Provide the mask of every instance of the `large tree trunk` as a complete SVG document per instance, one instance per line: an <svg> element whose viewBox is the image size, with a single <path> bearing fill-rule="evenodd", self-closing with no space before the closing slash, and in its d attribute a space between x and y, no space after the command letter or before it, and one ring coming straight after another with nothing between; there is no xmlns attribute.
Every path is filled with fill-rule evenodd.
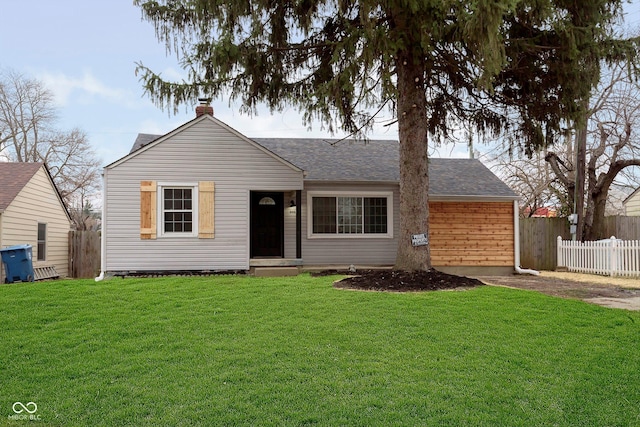
<svg viewBox="0 0 640 427"><path fill-rule="evenodd" d="M590 194L591 200L589 200L587 211L585 217L585 240L588 241L598 240L606 238L611 236L605 236L604 224L606 203L608 195L608 189L605 193L599 192L596 194Z"/></svg>
<svg viewBox="0 0 640 427"><path fill-rule="evenodd" d="M576 163L575 168L576 172L575 177L575 185L574 212L578 214L578 220L576 234L576 240L580 241L584 241L585 218L584 213L585 180L586 160L586 150L587 132L586 117L585 122L576 132Z"/></svg>
<svg viewBox="0 0 640 427"><path fill-rule="evenodd" d="M575 203L574 199L575 197L575 170L567 168L567 164L563 163L557 154L553 152L548 152L545 157L545 160L551 167L557 180L562 184L566 192L561 191L556 194L562 203L566 210L565 214L571 213L574 211ZM566 172L561 168L561 164L565 168ZM572 157L569 153L566 157L570 158Z"/></svg>
<svg viewBox="0 0 640 427"><path fill-rule="evenodd" d="M426 99L424 87L424 66L422 62L414 60L410 52L397 56L397 107L400 147L400 230L398 238L398 248L395 268L408 271L427 270L431 268L430 245L413 246L411 237L415 234L429 233L429 222L428 194L429 182L428 177Z"/></svg>

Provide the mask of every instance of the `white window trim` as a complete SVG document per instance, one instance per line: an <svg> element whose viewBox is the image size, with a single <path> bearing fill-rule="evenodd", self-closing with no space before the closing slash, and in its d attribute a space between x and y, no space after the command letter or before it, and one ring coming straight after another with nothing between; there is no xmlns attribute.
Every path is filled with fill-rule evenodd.
<svg viewBox="0 0 640 427"><path fill-rule="evenodd" d="M307 239L393 239L393 211L394 203L392 191L383 192L369 191L307 191ZM313 197L353 197L378 198L383 197L387 198L387 233L337 233L313 233L313 208L312 201Z"/></svg>
<svg viewBox="0 0 640 427"><path fill-rule="evenodd" d="M198 237L198 202L199 198L198 193L198 182L158 182L156 191L157 197L157 234L158 238L171 238ZM192 232L164 232L164 188L187 188L192 189Z"/></svg>
<svg viewBox="0 0 640 427"><path fill-rule="evenodd" d="M47 221L37 221L36 234L36 252L35 262L46 262L48 257L48 229L49 229ZM44 258L40 259L41 254L39 248L40 244L40 240L38 238L38 229L40 224L44 224L45 228L44 251Z"/></svg>

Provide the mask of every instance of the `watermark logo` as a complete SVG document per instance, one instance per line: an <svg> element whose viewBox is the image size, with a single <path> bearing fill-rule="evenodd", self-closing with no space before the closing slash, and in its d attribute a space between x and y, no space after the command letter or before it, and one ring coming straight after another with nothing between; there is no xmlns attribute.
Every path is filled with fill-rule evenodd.
<svg viewBox="0 0 640 427"><path fill-rule="evenodd" d="M20 402L15 402L12 407L13 411L17 414L22 414L20 413L26 412L30 414L34 414L37 410L37 404L34 402L28 402L26 405Z"/></svg>
<svg viewBox="0 0 640 427"><path fill-rule="evenodd" d="M25 404L21 402L15 402L12 406L13 414L8 416L9 419L16 420L40 420L40 415L36 415L37 410L38 408L36 402L29 402Z"/></svg>

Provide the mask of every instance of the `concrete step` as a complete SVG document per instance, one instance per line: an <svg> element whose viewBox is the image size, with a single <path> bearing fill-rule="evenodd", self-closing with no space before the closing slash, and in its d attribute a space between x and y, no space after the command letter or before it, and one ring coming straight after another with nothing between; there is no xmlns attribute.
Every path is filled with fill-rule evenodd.
<svg viewBox="0 0 640 427"><path fill-rule="evenodd" d="M299 274L299 267L289 266L291 267L252 267L251 274L257 277L276 277L291 276L295 276Z"/></svg>

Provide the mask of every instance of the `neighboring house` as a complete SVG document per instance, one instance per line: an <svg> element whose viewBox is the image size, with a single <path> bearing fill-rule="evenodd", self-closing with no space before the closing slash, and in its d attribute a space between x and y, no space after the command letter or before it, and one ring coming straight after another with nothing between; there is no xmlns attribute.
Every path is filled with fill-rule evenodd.
<svg viewBox="0 0 640 427"><path fill-rule="evenodd" d="M626 216L640 216L640 188L637 188L631 195L626 198L623 202L624 211Z"/></svg>
<svg viewBox="0 0 640 427"><path fill-rule="evenodd" d="M525 208L523 213L525 217L542 218L550 218L557 217L557 210L552 207L544 207L536 208L532 215L530 207Z"/></svg>
<svg viewBox="0 0 640 427"><path fill-rule="evenodd" d="M106 274L142 272L249 270L261 266L389 266L395 263L399 231L399 181L397 141L340 142L317 139L250 139L213 117L211 112L199 116L164 136L140 134L128 155L104 167L103 264ZM478 160L464 159L430 159L430 240L433 265L444 271L461 272L512 273L517 263L517 195Z"/></svg>
<svg viewBox="0 0 640 427"><path fill-rule="evenodd" d="M68 273L68 235L71 228L70 216L46 166L42 163L12 163L0 162L0 247L28 244L32 246L32 260L37 279L53 275L51 267L55 267L56 274L65 277ZM0 268L0 282L4 284L5 274L3 264Z"/></svg>

